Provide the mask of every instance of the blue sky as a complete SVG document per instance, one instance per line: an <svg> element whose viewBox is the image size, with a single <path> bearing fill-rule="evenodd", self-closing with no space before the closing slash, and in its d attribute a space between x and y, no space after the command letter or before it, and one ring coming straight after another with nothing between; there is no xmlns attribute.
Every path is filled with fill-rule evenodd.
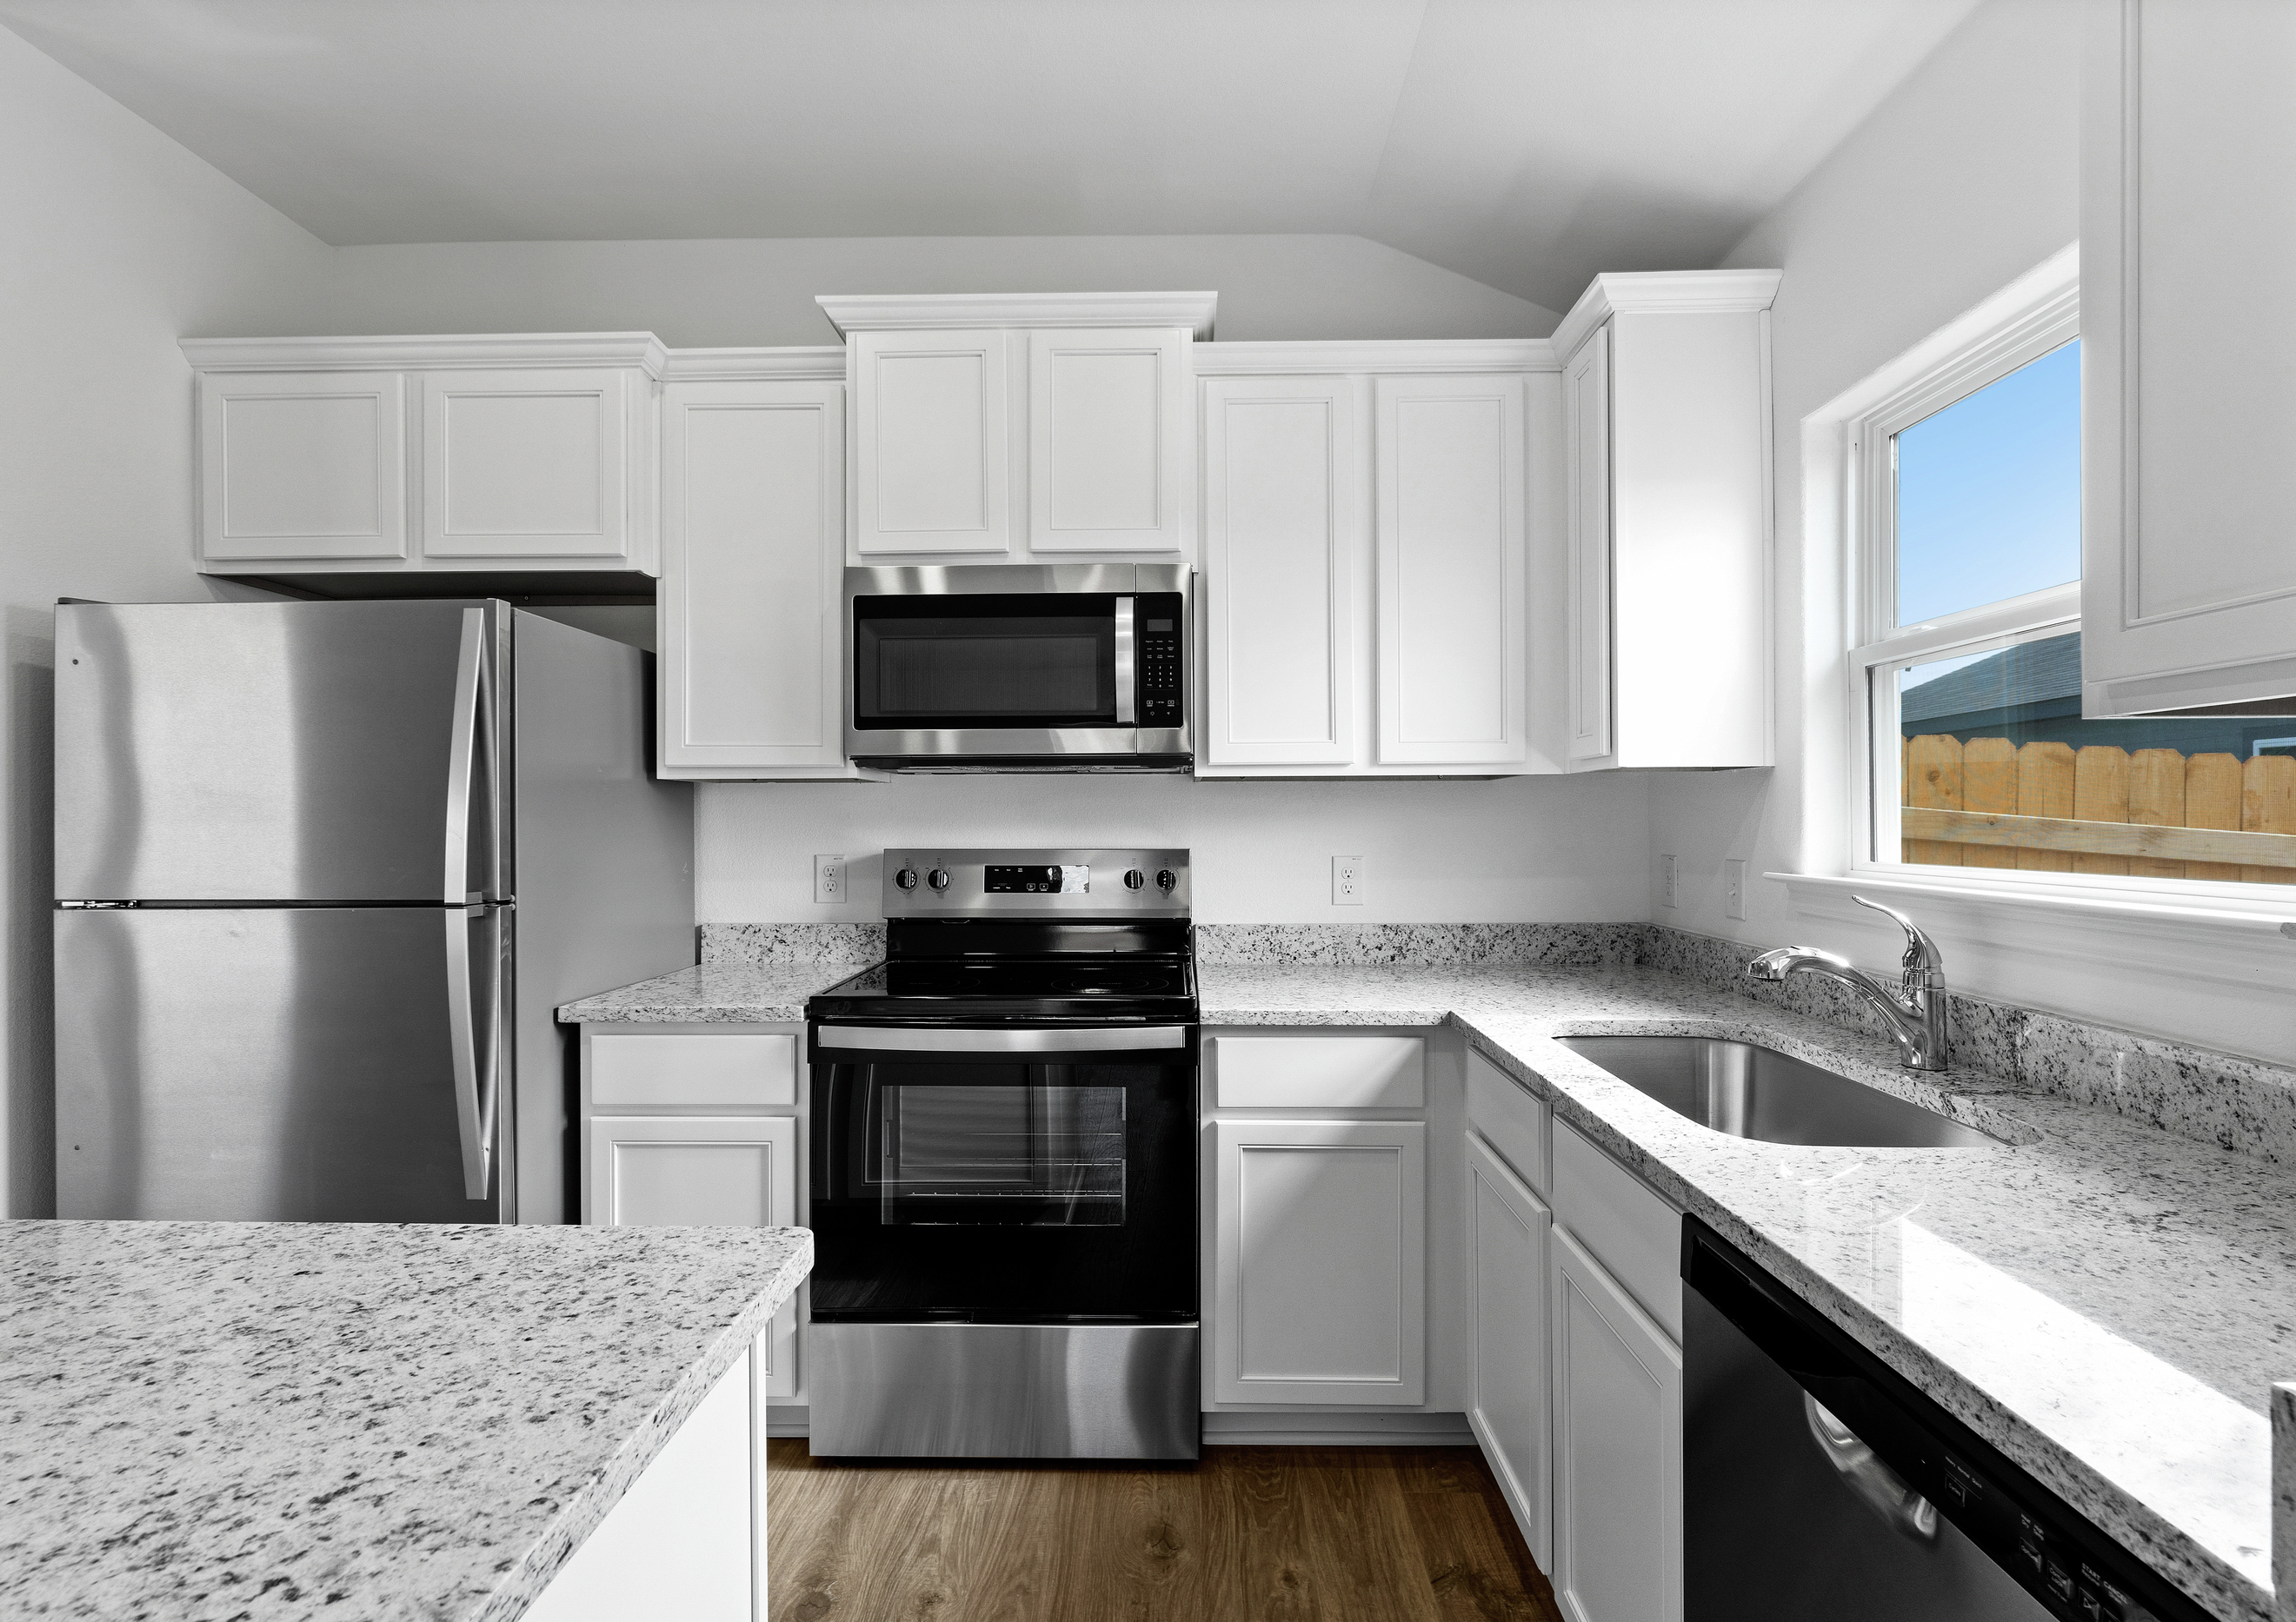
<svg viewBox="0 0 2296 1622"><path fill-rule="evenodd" d="M1898 624L1909 625L2079 578L2079 347L2075 340L1897 434Z"/></svg>

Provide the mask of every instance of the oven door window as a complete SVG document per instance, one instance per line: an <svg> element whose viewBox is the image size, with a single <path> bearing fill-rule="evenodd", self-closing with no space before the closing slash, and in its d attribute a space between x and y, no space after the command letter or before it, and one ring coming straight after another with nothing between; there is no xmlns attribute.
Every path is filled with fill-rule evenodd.
<svg viewBox="0 0 2296 1622"><path fill-rule="evenodd" d="M862 597L855 600L855 726L863 730L921 730L1114 725L1117 709L1115 596L1096 594Z"/></svg>
<svg viewBox="0 0 2296 1622"><path fill-rule="evenodd" d="M1027 1080L948 1085L911 1081L882 1086L875 1092L874 1163L871 1175L884 1224L1117 1227L1124 1222L1126 1190L1125 1092L1119 1087L1072 1085L1067 1066L1027 1067Z"/></svg>

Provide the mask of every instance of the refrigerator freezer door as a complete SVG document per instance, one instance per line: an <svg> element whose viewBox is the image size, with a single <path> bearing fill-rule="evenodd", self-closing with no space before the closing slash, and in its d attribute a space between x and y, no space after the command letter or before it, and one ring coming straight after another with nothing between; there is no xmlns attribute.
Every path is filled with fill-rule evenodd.
<svg viewBox="0 0 2296 1622"><path fill-rule="evenodd" d="M448 904L507 897L498 824L503 608L465 602L67 604L57 609L55 893L59 898L232 903L422 901Z"/></svg>
<svg viewBox="0 0 2296 1622"><path fill-rule="evenodd" d="M61 910L55 913L58 1213L66 1217L492 1222L498 1219L502 987L509 908L486 907Z"/></svg>

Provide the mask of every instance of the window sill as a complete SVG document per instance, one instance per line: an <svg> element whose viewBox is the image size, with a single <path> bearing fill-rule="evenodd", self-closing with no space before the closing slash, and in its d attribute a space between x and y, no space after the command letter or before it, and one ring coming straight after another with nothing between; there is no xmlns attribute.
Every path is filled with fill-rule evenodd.
<svg viewBox="0 0 2296 1622"><path fill-rule="evenodd" d="M1769 872L1764 876L1786 885L1798 914L1860 926L1882 922L1850 899L1854 892L1899 905L1926 927L1996 953L2038 952L2062 961L2204 982L2284 988L2296 983L2296 939L2284 938L2281 925L2296 922L2296 886L2281 897L2154 896L2119 887L2037 882L2030 877L2007 876L1978 883L1918 872L1867 869L1843 875Z"/></svg>

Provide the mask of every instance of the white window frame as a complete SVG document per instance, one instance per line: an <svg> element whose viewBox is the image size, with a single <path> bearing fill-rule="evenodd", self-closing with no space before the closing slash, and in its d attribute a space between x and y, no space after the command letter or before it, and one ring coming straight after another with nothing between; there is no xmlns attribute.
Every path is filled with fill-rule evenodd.
<svg viewBox="0 0 2296 1622"><path fill-rule="evenodd" d="M2286 917L2296 896L2246 882L1918 864L1884 858L1902 849L1900 725L1893 676L1907 665L1990 651L2081 629L2079 580L1908 626L1897 623L1895 435L2080 336L2078 253L2069 250L1980 305L1948 330L1879 372L1856 392L1865 397L1843 422L1841 479L1848 601L1845 709L1851 730L1846 799L1848 880L1883 884L2151 905L2251 908Z"/></svg>

